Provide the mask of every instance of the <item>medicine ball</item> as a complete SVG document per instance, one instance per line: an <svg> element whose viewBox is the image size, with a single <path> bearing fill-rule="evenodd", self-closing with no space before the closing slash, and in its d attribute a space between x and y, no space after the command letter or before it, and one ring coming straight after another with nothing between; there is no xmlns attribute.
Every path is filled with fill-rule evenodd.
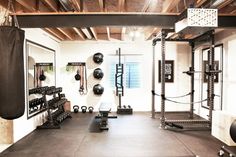
<svg viewBox="0 0 236 157"><path fill-rule="evenodd" d="M231 124L230 131L230 135L233 141L236 142L236 120Z"/></svg>
<svg viewBox="0 0 236 157"><path fill-rule="evenodd" d="M93 91L95 95L99 95L103 94L104 90L104 86L103 88L100 84L96 84L95 86L94 84Z"/></svg>
<svg viewBox="0 0 236 157"><path fill-rule="evenodd" d="M99 68L96 68L93 73L94 78L98 79L102 79L104 75L103 71Z"/></svg>
<svg viewBox="0 0 236 157"><path fill-rule="evenodd" d="M40 75L39 78L40 81L44 81L46 78L45 74L44 76L44 71L42 70Z"/></svg>
<svg viewBox="0 0 236 157"><path fill-rule="evenodd" d="M81 77L79 73L79 70L77 70L77 74L74 76L76 81L78 81L82 78Z"/></svg>
<svg viewBox="0 0 236 157"><path fill-rule="evenodd" d="M95 63L100 64L103 62L103 54L99 52L97 54L96 52L93 56L93 60Z"/></svg>

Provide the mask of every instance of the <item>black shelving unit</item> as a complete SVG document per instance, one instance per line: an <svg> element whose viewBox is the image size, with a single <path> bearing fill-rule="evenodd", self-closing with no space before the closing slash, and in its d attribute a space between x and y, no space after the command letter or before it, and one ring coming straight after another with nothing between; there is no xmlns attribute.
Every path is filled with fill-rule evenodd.
<svg viewBox="0 0 236 157"><path fill-rule="evenodd" d="M47 111L48 115L47 120L45 123L40 126L36 127L39 129L60 129L60 123L64 121L64 120L68 118L72 118L70 114L70 112L66 112L64 109L64 106L63 106L67 100L64 96L64 94L61 94L62 90L62 88L60 87L56 88L55 86L54 88L52 88L43 92L43 97L44 103L46 106ZM47 98L50 96L52 96L51 100Z"/></svg>

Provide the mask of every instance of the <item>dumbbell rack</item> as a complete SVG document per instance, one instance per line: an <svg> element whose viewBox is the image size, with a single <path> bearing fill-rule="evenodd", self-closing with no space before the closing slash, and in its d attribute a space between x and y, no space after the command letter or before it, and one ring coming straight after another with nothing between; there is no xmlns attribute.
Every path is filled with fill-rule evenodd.
<svg viewBox="0 0 236 157"><path fill-rule="evenodd" d="M45 103L47 109L48 117L46 122L40 126L36 127L39 129L60 129L60 123L66 119L67 118L72 118L69 112L65 112L63 105L68 100L63 96L62 95L64 94L61 94L62 90L61 86L57 88L55 88L48 90L46 90L43 94L44 103ZM49 100L47 100L48 95L49 96L53 96L53 98ZM57 95L59 96L56 96Z"/></svg>
<svg viewBox="0 0 236 157"><path fill-rule="evenodd" d="M46 110L46 106L45 106L43 97L39 97L41 98L36 98L29 100L29 106L28 110L29 114L33 114L34 115L30 115L33 116L37 115L37 114L42 112ZM42 92L50 88L53 88L51 87L46 86L44 87L40 87L34 88L29 90L29 95L33 94L37 94L42 95Z"/></svg>

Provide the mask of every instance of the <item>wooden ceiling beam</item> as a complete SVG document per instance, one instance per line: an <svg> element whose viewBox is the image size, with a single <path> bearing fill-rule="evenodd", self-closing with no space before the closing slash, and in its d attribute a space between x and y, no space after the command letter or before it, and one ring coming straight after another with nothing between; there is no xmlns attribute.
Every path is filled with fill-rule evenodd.
<svg viewBox="0 0 236 157"><path fill-rule="evenodd" d="M157 33L155 32L160 31L160 28L154 27L156 28L153 28L151 32L150 31L149 35L146 36L146 40L148 40L152 39L154 33Z"/></svg>
<svg viewBox="0 0 236 157"><path fill-rule="evenodd" d="M54 30L56 29L47 28L44 28L44 31L48 32L48 33L57 38L60 40L65 40L65 36L63 34L57 33L59 32Z"/></svg>
<svg viewBox="0 0 236 157"><path fill-rule="evenodd" d="M73 27L73 29L79 36L82 40L85 40L85 38L80 29L79 29L75 27Z"/></svg>
<svg viewBox="0 0 236 157"><path fill-rule="evenodd" d="M59 8L58 9L58 5L55 0L44 0L41 2L45 2L48 7L53 11L58 12Z"/></svg>
<svg viewBox="0 0 236 157"><path fill-rule="evenodd" d="M226 0L224 1L217 6L217 9L221 9L225 7L234 1L235 0Z"/></svg>
<svg viewBox="0 0 236 157"><path fill-rule="evenodd" d="M101 12L105 12L106 10L104 0L98 0L99 4L99 5Z"/></svg>
<svg viewBox="0 0 236 157"><path fill-rule="evenodd" d="M60 28L55 28L58 30L68 38L68 39L73 40L74 40L72 36L69 32L64 29Z"/></svg>
<svg viewBox="0 0 236 157"><path fill-rule="evenodd" d="M207 3L207 0L197 0L197 3L196 1L195 7L197 7L197 8L202 6L206 1Z"/></svg>
<svg viewBox="0 0 236 157"><path fill-rule="evenodd" d="M98 40L97 33L93 27L88 28L91 30L92 34L93 35L95 40Z"/></svg>
<svg viewBox="0 0 236 157"><path fill-rule="evenodd" d="M36 9L37 5L36 0L16 0L16 2L17 2L23 6L30 11L34 12L38 10Z"/></svg>
<svg viewBox="0 0 236 157"><path fill-rule="evenodd" d="M166 0L163 2L162 9L162 13L166 13L170 12L173 8L177 6L181 0Z"/></svg>
<svg viewBox="0 0 236 157"><path fill-rule="evenodd" d="M107 37L109 41L110 39L110 28L108 27L106 27L107 33Z"/></svg>
<svg viewBox="0 0 236 157"><path fill-rule="evenodd" d="M125 10L125 0L119 0L118 3L118 11L120 12L124 12Z"/></svg>
<svg viewBox="0 0 236 157"><path fill-rule="evenodd" d="M125 40L126 28L127 27L122 27L121 36L121 40L124 41Z"/></svg>
<svg viewBox="0 0 236 157"><path fill-rule="evenodd" d="M144 7L143 7L141 12L147 12L148 9L152 1L153 0L146 0Z"/></svg>

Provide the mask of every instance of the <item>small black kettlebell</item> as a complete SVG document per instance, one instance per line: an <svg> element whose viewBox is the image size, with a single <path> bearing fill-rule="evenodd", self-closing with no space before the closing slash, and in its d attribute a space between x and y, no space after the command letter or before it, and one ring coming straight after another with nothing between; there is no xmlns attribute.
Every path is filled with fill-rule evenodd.
<svg viewBox="0 0 236 157"><path fill-rule="evenodd" d="M81 106L82 113L86 113L87 107L85 106Z"/></svg>
<svg viewBox="0 0 236 157"><path fill-rule="evenodd" d="M40 81L44 81L46 78L46 76L44 74L44 70L42 70L40 75L39 78Z"/></svg>
<svg viewBox="0 0 236 157"><path fill-rule="evenodd" d="M93 113L94 108L91 106L89 107L88 108L89 113Z"/></svg>
<svg viewBox="0 0 236 157"><path fill-rule="evenodd" d="M76 81L78 81L82 78L81 77L79 73L79 70L77 70L77 74L74 76Z"/></svg>
<svg viewBox="0 0 236 157"><path fill-rule="evenodd" d="M74 105L73 107L74 113L78 113L79 111L79 106L78 105Z"/></svg>

